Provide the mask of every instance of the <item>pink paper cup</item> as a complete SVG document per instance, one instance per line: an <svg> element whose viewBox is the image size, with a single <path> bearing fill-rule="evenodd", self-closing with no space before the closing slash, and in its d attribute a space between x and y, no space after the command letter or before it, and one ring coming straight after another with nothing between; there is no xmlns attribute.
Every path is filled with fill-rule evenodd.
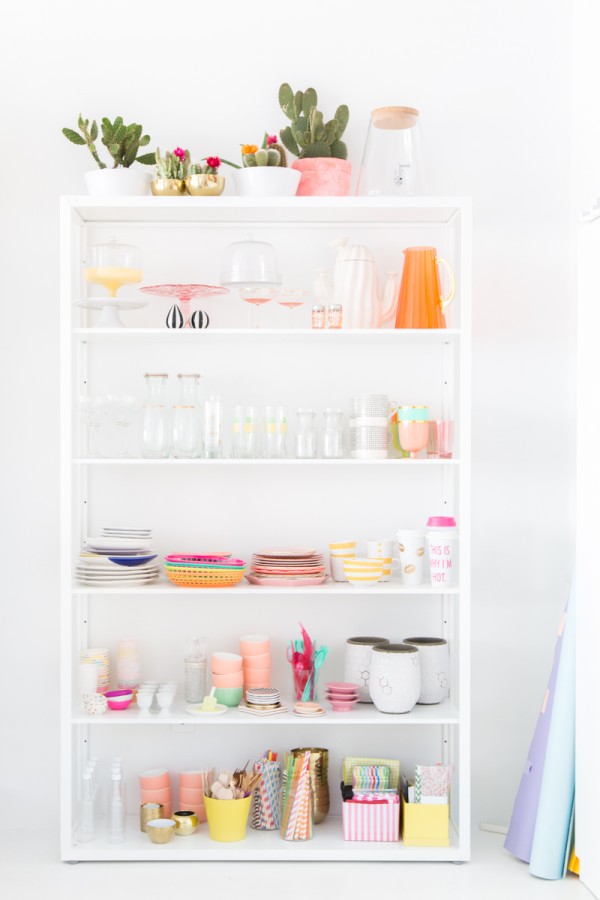
<svg viewBox="0 0 600 900"><path fill-rule="evenodd" d="M153 769L147 770L139 774L139 784L142 789L146 789L153 790L170 787L170 781L168 769L161 769L157 768Z"/></svg>
<svg viewBox="0 0 600 900"><path fill-rule="evenodd" d="M204 774L201 770L188 770L180 773L179 778L179 782L180 788L184 788L200 790L202 791L203 788Z"/></svg>
<svg viewBox="0 0 600 900"><path fill-rule="evenodd" d="M211 658L211 669L214 674L230 674L238 672L242 669L242 657L237 654L222 652L214 652Z"/></svg>
<svg viewBox="0 0 600 900"><path fill-rule="evenodd" d="M260 654L245 656L243 658L243 669L270 669L272 662L271 653L263 653L265 654Z"/></svg>
<svg viewBox="0 0 600 900"><path fill-rule="evenodd" d="M238 688L243 686L243 674L241 670L237 672L226 674L218 674L212 673L212 683L215 688Z"/></svg>
<svg viewBox="0 0 600 900"><path fill-rule="evenodd" d="M248 634L240 637L240 651L243 656L255 656L261 654L267 654L270 650L270 640L268 636L263 634Z"/></svg>
<svg viewBox="0 0 600 900"><path fill-rule="evenodd" d="M150 802L151 803L160 803L164 805L171 802L171 787L154 790L144 789L140 789L140 800L141 804Z"/></svg>

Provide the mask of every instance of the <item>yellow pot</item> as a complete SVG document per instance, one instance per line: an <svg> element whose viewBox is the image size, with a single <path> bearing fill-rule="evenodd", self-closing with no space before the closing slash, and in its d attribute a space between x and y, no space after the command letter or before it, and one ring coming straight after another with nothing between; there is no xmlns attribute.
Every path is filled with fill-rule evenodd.
<svg viewBox="0 0 600 900"><path fill-rule="evenodd" d="M184 180L174 179L157 178L151 181L151 191L154 196L167 196L169 197L185 195L185 184Z"/></svg>
<svg viewBox="0 0 600 900"><path fill-rule="evenodd" d="M222 194L225 184L225 179L223 175L205 173L207 174L197 174L189 175L185 180L185 186L189 194L193 196L218 196Z"/></svg>
<svg viewBox="0 0 600 900"><path fill-rule="evenodd" d="M224 842L234 842L244 840L252 796L237 800L222 800L206 797L204 799L210 838L215 841Z"/></svg>

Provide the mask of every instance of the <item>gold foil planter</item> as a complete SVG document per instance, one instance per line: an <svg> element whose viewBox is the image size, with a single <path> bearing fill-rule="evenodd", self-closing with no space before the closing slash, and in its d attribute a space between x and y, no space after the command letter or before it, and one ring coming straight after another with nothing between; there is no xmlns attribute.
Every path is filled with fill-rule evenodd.
<svg viewBox="0 0 600 900"><path fill-rule="evenodd" d="M193 196L218 196L222 194L225 184L225 179L223 175L205 173L207 174L197 174L189 175L185 180L185 186L189 194Z"/></svg>
<svg viewBox="0 0 600 900"><path fill-rule="evenodd" d="M143 832L147 832L147 822L154 819L162 819L164 816L164 807L162 804L154 803L145 803L140 806L140 830Z"/></svg>
<svg viewBox="0 0 600 900"><path fill-rule="evenodd" d="M151 181L151 191L154 196L165 196L170 197L181 196L185 194L186 189L184 180L176 179L157 178Z"/></svg>

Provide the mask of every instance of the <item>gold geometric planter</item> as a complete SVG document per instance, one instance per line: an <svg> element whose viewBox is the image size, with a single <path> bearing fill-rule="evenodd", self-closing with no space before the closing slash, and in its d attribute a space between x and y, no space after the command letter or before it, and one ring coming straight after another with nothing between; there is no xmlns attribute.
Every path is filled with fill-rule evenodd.
<svg viewBox="0 0 600 900"><path fill-rule="evenodd" d="M225 184L225 179L223 175L205 173L207 174L197 174L189 175L185 181L185 186L189 194L193 196L219 196L223 192Z"/></svg>
<svg viewBox="0 0 600 900"><path fill-rule="evenodd" d="M156 178L151 183L151 191L154 196L165 196L170 197L185 195L185 180L175 179Z"/></svg>

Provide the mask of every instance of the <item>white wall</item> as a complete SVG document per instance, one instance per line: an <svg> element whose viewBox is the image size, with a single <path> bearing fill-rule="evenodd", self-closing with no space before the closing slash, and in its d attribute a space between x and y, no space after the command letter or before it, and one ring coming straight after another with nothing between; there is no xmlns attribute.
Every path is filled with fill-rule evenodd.
<svg viewBox="0 0 600 900"><path fill-rule="evenodd" d="M2 331L3 507L2 524L3 596L1 628L3 684L20 685L19 698L2 699L4 716L12 712L19 726L5 727L0 749L3 808L38 806L45 818L54 819L58 797L58 313L58 194L83 192L82 172L90 166L84 151L65 142L60 127L73 126L80 111L89 116L118 115L142 122L160 147L188 146L198 152L235 156L238 144L284 125L277 104L277 88L286 79L296 88L315 84L326 112L347 101L352 115L347 135L352 163L359 163L370 108L399 102L421 108L433 193L472 195L474 207L474 650L474 820L507 822L549 671L556 628L571 567L571 450L573 432L568 414L573 306L569 298L568 164L569 26L567 0L489 0L432 0L359 3L307 0L292 6L231 1L211 8L184 0L175 6L107 0L103 3L30 0L11 7L0 36L0 71L3 94L1 165L3 326Z"/></svg>

